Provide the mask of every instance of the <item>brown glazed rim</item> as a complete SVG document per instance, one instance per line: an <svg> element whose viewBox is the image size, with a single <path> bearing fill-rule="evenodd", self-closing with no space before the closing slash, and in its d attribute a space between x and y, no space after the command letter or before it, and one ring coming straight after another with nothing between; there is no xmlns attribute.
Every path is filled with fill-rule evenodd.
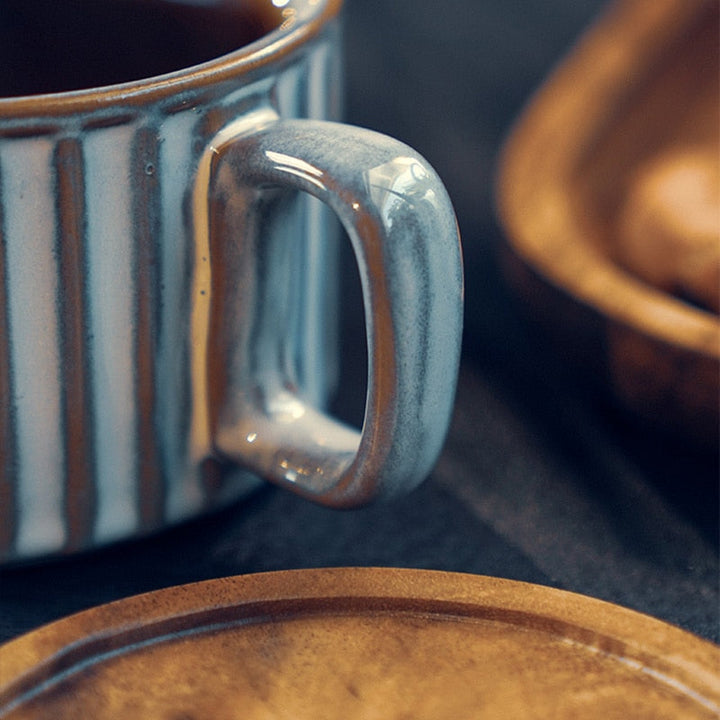
<svg viewBox="0 0 720 720"><path fill-rule="evenodd" d="M339 14L343 0L320 0L308 18L285 29L277 27L259 39L230 53L204 63L162 75L104 87L45 94L0 98L0 120L10 118L67 115L79 112L90 112L100 110L117 103L136 105L148 103L189 90L201 88L211 83L216 83L248 73L273 63L289 54L318 34L327 23ZM287 6L292 7L293 0Z"/></svg>

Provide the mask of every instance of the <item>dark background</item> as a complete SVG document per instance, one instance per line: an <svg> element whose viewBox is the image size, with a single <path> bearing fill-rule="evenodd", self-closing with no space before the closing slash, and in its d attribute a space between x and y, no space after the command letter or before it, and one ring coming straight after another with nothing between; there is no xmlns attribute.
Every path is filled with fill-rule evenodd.
<svg viewBox="0 0 720 720"><path fill-rule="evenodd" d="M156 588L219 576L289 568L354 565L419 567L485 574L545 584L594 596L654 615L715 641L720 640L718 597L718 458L641 428L579 387L537 330L523 321L498 271L497 252L503 241L493 210L493 183L500 144L531 94L603 6L598 0L345 0L346 120L396 136L421 151L444 179L455 204L463 240L466 266L466 335L456 411L446 447L434 473L418 490L393 502L351 512L332 512L268 487L237 507L164 533L148 541L122 545L71 560L7 570L0 575L0 641L84 607ZM357 316L357 287L344 285L346 379L336 405L339 413L353 419L361 411L363 386L355 360L362 355L362 318Z"/></svg>

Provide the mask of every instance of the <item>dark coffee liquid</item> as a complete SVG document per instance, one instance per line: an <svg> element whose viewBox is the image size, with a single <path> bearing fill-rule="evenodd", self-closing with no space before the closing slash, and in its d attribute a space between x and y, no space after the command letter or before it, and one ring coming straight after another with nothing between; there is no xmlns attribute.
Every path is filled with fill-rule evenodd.
<svg viewBox="0 0 720 720"><path fill-rule="evenodd" d="M254 41L282 23L280 12L269 0L122 0L0 0L0 97L64 91L102 86L145 78L177 70L214 59Z"/></svg>

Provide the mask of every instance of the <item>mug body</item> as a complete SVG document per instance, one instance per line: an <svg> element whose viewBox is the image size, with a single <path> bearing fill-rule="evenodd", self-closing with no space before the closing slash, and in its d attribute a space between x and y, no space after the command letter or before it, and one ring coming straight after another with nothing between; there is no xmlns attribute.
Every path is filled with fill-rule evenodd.
<svg viewBox="0 0 720 720"><path fill-rule="evenodd" d="M228 124L267 108L282 118L335 118L338 112L340 74L336 2L306 2L282 20L290 24L217 61L153 79L87 91L0 99L0 562L85 549L144 534L240 498L257 485L257 478L237 465L219 460L212 447L194 448L190 439L193 390L191 313L194 301L195 241L190 205L198 164L213 138ZM336 376L334 287L337 257L323 206L302 197L282 216L294 235L287 262L292 280L283 290L286 304L294 309L284 347L301 375L299 382L310 402L322 408ZM247 238L233 237L233 245L241 248Z"/></svg>

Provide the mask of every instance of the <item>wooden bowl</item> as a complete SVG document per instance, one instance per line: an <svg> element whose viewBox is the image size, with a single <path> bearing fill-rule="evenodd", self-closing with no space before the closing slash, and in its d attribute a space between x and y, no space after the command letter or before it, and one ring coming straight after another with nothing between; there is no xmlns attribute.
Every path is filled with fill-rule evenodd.
<svg viewBox="0 0 720 720"><path fill-rule="evenodd" d="M612 4L534 97L508 139L501 160L498 181L498 212L508 237L504 265L511 284L533 314L551 332L560 355L596 378L625 409L657 426L704 444L717 444L720 403L720 297L720 260L718 172L718 40L719 6L716 0L629 0ZM696 243L704 244L695 265L691 256Z"/></svg>

